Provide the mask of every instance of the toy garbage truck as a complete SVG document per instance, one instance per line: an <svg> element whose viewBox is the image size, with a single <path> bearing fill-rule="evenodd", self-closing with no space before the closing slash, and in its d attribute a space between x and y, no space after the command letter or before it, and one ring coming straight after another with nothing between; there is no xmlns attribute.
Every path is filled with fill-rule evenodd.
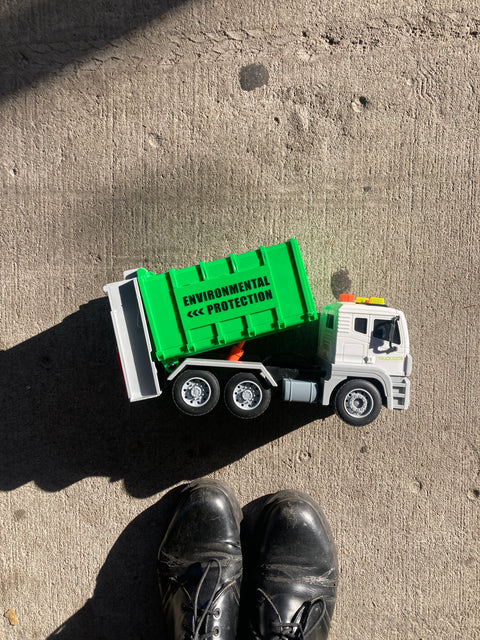
<svg viewBox="0 0 480 640"><path fill-rule="evenodd" d="M356 298L350 294L342 294L338 302L327 304L317 313L297 240L292 239L286 242L186 268L156 274L140 268L126 272L122 281L106 285L121 366L128 396L131 402L159 396L170 387L176 406L187 415L204 415L213 410L222 396L227 407L237 418L259 417L268 407L273 393L280 394L283 400L331 405L346 423L356 426L366 425L377 417L383 405L390 409L408 409L412 363L406 319L402 311L385 306L382 298Z"/></svg>

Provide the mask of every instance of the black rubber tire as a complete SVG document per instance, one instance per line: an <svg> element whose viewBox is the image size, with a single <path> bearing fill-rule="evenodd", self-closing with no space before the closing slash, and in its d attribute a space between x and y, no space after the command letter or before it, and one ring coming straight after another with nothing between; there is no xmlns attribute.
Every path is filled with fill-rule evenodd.
<svg viewBox="0 0 480 640"><path fill-rule="evenodd" d="M271 389L265 387L259 379L253 374L248 372L235 374L226 384L224 395L224 400L227 407L232 414L243 419L252 419L258 417L264 413L270 404L271 398Z"/></svg>
<svg viewBox="0 0 480 640"><path fill-rule="evenodd" d="M182 372L174 381L172 391L173 400L178 409L184 413L191 416L200 416L205 415L214 409L220 398L220 386L217 378L214 374L207 370L199 370L192 369Z"/></svg>
<svg viewBox="0 0 480 640"><path fill-rule="evenodd" d="M382 397L377 387L372 383L367 380L357 379L352 379L343 384L336 393L335 400L335 409L338 416L346 423L353 426L364 426L374 421L379 414L382 407Z"/></svg>

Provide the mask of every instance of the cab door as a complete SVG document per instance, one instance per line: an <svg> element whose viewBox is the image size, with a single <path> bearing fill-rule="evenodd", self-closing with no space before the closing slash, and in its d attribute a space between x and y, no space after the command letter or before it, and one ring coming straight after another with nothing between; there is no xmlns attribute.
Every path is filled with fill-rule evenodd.
<svg viewBox="0 0 480 640"><path fill-rule="evenodd" d="M343 347L343 362L351 364L367 364L369 344L369 320L367 315L358 314L353 316L352 320L351 329L347 337L345 337Z"/></svg>

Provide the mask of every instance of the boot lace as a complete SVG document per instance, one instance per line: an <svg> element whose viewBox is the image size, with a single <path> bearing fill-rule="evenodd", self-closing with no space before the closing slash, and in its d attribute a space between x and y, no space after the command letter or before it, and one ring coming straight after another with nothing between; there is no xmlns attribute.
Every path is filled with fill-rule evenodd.
<svg viewBox="0 0 480 640"><path fill-rule="evenodd" d="M213 609L212 607L221 584L221 562L217 559L212 557L208 562L196 589L193 599L192 605L185 605L184 610L192 612L192 620L184 636L185 640L205 640L208 638L213 638L220 634L218 627L214 627L210 632L202 633L201 630L206 620L207 616L217 616L219 612L218 609ZM209 573L216 565L218 571L215 586L209 599L204 608L198 607L198 602L201 589Z"/></svg>
<svg viewBox="0 0 480 640"><path fill-rule="evenodd" d="M306 632L310 635L311 627L307 632L308 619L312 609L318 605L322 605L322 610L318 618L314 624L314 628L322 621L327 612L325 599L321 598L317 598L311 601L305 602L295 614L291 622L282 621L277 608L269 596L260 587L258 591L268 602L278 617L278 621L271 621L268 640L307 640ZM259 635L254 630L254 635L257 640L267 640Z"/></svg>

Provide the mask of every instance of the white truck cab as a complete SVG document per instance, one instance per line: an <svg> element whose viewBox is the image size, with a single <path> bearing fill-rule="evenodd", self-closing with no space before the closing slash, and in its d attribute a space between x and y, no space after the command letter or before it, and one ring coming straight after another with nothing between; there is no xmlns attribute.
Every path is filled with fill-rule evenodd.
<svg viewBox="0 0 480 640"><path fill-rule="evenodd" d="M412 369L412 360L409 349L409 338L406 320L402 311L385 306L383 298L356 298L350 294L342 294L339 302L326 305L321 309L319 332L319 358L323 364L324 378L321 401L324 405L335 404L338 413L352 424L366 424L371 421L372 412L378 413L383 403L390 409L408 409L410 397L410 383L408 379ZM376 390L380 395L381 403L378 408L379 400Z"/></svg>

